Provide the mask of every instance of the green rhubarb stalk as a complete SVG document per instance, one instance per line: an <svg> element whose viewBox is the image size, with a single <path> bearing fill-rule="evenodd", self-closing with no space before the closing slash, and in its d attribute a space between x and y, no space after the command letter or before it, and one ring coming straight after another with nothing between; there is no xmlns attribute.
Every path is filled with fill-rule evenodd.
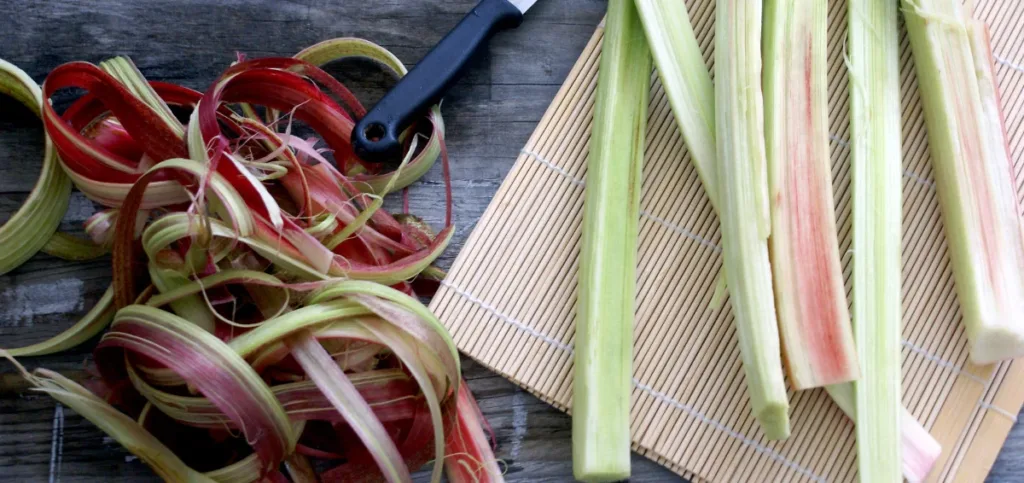
<svg viewBox="0 0 1024 483"><path fill-rule="evenodd" d="M964 324L970 344L970 358L978 365L1024 356L1024 231L1012 162L1009 153L986 26L974 18L959 0L903 0L905 16L917 70L937 187Z"/></svg>
<svg viewBox="0 0 1024 483"><path fill-rule="evenodd" d="M902 482L900 433L901 391L901 225L902 208L901 125L897 20L897 3L889 0L851 0L849 4L849 37L847 45L851 100L852 201L853 205L853 324L862 377L855 383L855 412L859 473L862 482Z"/></svg>
<svg viewBox="0 0 1024 483"><path fill-rule="evenodd" d="M770 246L778 320L790 379L796 389L801 390L855 380L859 371L845 290L836 229L828 128L827 59L827 0L767 0L765 16L763 85L765 101L767 159L769 172L772 231Z"/></svg>
<svg viewBox="0 0 1024 483"><path fill-rule="evenodd" d="M705 63L688 15L685 2L677 0L635 0L662 84L694 165L699 175L708 198L717 212L718 190L716 167L715 109L714 88L709 69Z"/></svg>
<svg viewBox="0 0 1024 483"><path fill-rule="evenodd" d="M651 68L651 57L633 0L610 0L600 63L585 192L575 357L572 437L574 477L584 481L613 481L627 478L630 473L630 397L632 385L632 340L641 171Z"/></svg>
<svg viewBox="0 0 1024 483"><path fill-rule="evenodd" d="M725 272L729 287L752 410L769 440L789 437L788 400L784 380L767 242L771 228L769 216L768 189L761 82L761 32L762 4L760 0L722 0L717 3L715 42L716 83L715 87L719 201Z"/></svg>
<svg viewBox="0 0 1024 483"><path fill-rule="evenodd" d="M930 434L926 428L905 408L901 408L900 417L900 442L902 450L902 474L911 483L915 483L925 480L941 453L941 446ZM851 382L826 387L827 392L846 415L856 423L855 399L854 386Z"/></svg>

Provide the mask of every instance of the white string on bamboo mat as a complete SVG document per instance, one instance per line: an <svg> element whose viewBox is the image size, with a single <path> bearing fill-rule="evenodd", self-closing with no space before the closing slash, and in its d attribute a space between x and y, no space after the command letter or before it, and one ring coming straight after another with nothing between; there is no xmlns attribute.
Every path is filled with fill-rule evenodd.
<svg viewBox="0 0 1024 483"><path fill-rule="evenodd" d="M1020 72L1024 72L1024 66L1015 63L1003 57L998 55L993 55L997 63L1004 65L1016 71Z"/></svg>
<svg viewBox="0 0 1024 483"><path fill-rule="evenodd" d="M918 183L926 186L931 189L935 189L935 182L912 171L904 168L903 175ZM850 147L849 141L831 133L829 135L829 139L835 142L845 149Z"/></svg>
<svg viewBox="0 0 1024 483"><path fill-rule="evenodd" d="M657 399L690 415L696 419L718 430L776 461L820 483L826 481L823 477L787 458L781 454L734 430L728 426L704 414L691 406L681 402L645 384L636 378L631 379L637 388ZM519 321L501 312L494 307L446 280L442 280L441 284L505 322L571 355L574 353L572 345L563 343L545 335L525 323Z"/></svg>
<svg viewBox="0 0 1024 483"><path fill-rule="evenodd" d="M493 306L486 302L450 283L448 280L442 279L441 285L449 288L470 302L476 304L502 321L519 329L559 349L567 352L573 355L573 350L572 346L550 337L515 319L503 313Z"/></svg>
<svg viewBox="0 0 1024 483"><path fill-rule="evenodd" d="M732 429L727 425L707 416L698 410L659 391L633 377L632 381L637 388L657 399L690 415L696 419L718 430L776 461L809 477L816 481L825 482L823 477L785 457L781 454L755 441ZM982 395L972 412L972 421L980 408L993 411L1016 422L1018 417L1011 412L986 401L985 398L995 377L995 372L986 380L963 370L961 366L946 360L904 339L902 344L931 362L983 385ZM476 304L499 319L571 355L575 354L572 345L547 336L529 325L503 313L493 306L447 280L442 280L441 285L445 286L472 303ZM971 425L967 424L962 430L957 439L958 446Z"/></svg>
<svg viewBox="0 0 1024 483"><path fill-rule="evenodd" d="M583 179L575 177L560 167L549 161L539 154L524 148L520 150L522 154L532 158L544 166L552 170L566 178L572 183L578 186L582 187L586 184Z"/></svg>
<svg viewBox="0 0 1024 483"><path fill-rule="evenodd" d="M521 330L528 334L572 355L574 352L572 343L565 343L546 335L527 324L512 317L502 312L492 305L480 299L471 293L459 287L447 280L442 280L441 285L445 286L472 303L476 304L500 320ZM901 344L931 362L952 372L957 375L961 375L970 380L988 386L990 382L966 371L959 365L947 360L916 345L904 338Z"/></svg>
<svg viewBox="0 0 1024 483"><path fill-rule="evenodd" d="M1009 419L1011 422L1016 423L1019 417L1007 410L990 403L982 401L981 406L986 409L993 411Z"/></svg>
<svg viewBox="0 0 1024 483"><path fill-rule="evenodd" d="M451 288L474 303L478 304L502 320L527 332L557 347L564 344L543 334L516 320L501 313L485 302L446 282L442 283ZM721 252L721 246L683 227L642 209L641 215L663 225L672 231L710 248L717 253ZM962 370L961 366L917 346L908 340L903 340L903 344L926 359L952 371L980 383L985 382L980 378ZM585 181L572 175L536 152L523 148L520 152L580 186L584 186ZM908 170L904 170L904 175L918 182L934 188L934 182L918 175ZM849 143L833 135L829 135L839 144ZM571 351L571 346L566 346L562 349Z"/></svg>
<svg viewBox="0 0 1024 483"><path fill-rule="evenodd" d="M921 356L927 360L932 362L955 373L980 384L987 385L987 381L982 378L971 373L963 370L962 365L951 362L935 355L925 349L914 344L908 340L904 339L901 344Z"/></svg>
<svg viewBox="0 0 1024 483"><path fill-rule="evenodd" d="M645 210L641 210L640 214L656 222L685 237L695 241L704 246L711 248L714 253L721 253L722 250L720 246L709 240L665 219L652 214Z"/></svg>
<svg viewBox="0 0 1024 483"><path fill-rule="evenodd" d="M810 470L790 460L779 453L751 439L720 422L705 415L691 406L680 402L669 396L633 378L633 382L636 387L649 394L656 399L685 412L702 422L751 447L756 451L766 455L770 458L810 478L814 481L824 483L826 479Z"/></svg>

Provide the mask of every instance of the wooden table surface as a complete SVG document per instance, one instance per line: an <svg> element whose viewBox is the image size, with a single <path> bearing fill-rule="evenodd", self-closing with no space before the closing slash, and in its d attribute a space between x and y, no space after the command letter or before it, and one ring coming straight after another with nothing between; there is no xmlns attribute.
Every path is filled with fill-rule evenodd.
<svg viewBox="0 0 1024 483"><path fill-rule="evenodd" d="M60 63L76 60L96 62L113 55L130 55L149 79L176 82L202 91L233 60L236 51L252 56L288 56L319 40L356 35L384 45L411 66L475 4L475 0L135 0L70 0L8 3L0 24L0 57L23 68L38 81ZM452 161L457 233L441 264L449 266L603 15L607 3L597 0L540 0L517 31L499 34L448 96L443 106ZM149 469L88 422L44 396L19 393L9 385L14 379L10 364L0 363L0 481L148 481L157 479ZM508 481L571 481L570 418L467 359L464 373L498 439L497 455L508 464ZM19 346L54 335L70 325L96 301L110 281L109 259L76 264L39 254L19 269L0 278L0 347ZM0 220L5 220L18 207L37 177L41 155L41 131L29 112L8 99L1 99L0 110ZM1024 481L1024 425L1017 424L992 471L990 481ZM443 216L443 189L437 168L412 190L412 209L439 227ZM331 72L348 79L371 104L380 95L385 79L360 65L345 65ZM71 374L82 369L93 342L64 354L23 360L29 367L44 366ZM633 481L679 481L676 476L645 458L634 456ZM76 192L61 230L80 233L82 221L94 211L92 204Z"/></svg>

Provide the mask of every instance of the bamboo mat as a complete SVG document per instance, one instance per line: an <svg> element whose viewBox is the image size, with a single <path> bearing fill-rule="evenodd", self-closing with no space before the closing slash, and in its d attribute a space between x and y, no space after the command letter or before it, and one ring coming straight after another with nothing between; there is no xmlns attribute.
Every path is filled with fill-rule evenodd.
<svg viewBox="0 0 1024 483"><path fill-rule="evenodd" d="M631 428L634 450L689 478L713 481L855 481L857 467L853 426L821 390L791 393L792 438L784 442L766 442L750 412L729 304L717 311L709 307L721 261L718 224L672 118L664 91L653 79L641 211ZM452 332L460 350L564 411L571 407L574 319L585 166L602 33L599 27L461 252L431 307ZM983 367L969 363L931 168L912 59L904 31L900 46L904 118L903 367L905 405L943 445L943 454L929 481L983 481L1024 402L1024 359ZM1024 6L1017 0L977 1L977 16L989 23L1020 194L1024 193ZM832 1L830 7L830 116L837 217L843 254L849 249L851 222L848 135L848 79L841 59L846 30L846 2ZM687 0L693 25L710 64L712 57L713 0ZM850 273L848 255L843 257L848 293Z"/></svg>

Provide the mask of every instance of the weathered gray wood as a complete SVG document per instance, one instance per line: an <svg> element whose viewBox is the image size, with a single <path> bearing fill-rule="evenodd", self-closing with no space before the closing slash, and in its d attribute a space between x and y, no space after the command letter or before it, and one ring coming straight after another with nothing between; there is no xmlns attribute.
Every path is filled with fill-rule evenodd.
<svg viewBox="0 0 1024 483"><path fill-rule="evenodd" d="M130 3L116 0L6 1L0 36L0 57L19 65L40 82L53 67L70 60L98 61L113 55L129 55L149 78L171 81L202 90L232 61L237 50L252 56L289 55L317 41L340 36L360 36L386 46L411 65L471 8L476 0L191 0L144 0ZM453 177L457 235L441 264L448 267L603 15L606 3L598 0L540 0L520 29L498 35L444 102ZM47 396L16 393L9 364L0 363L0 481L45 481L56 475L62 481L154 481L152 472L71 410L63 413L63 437L54 434L56 406ZM499 457L508 464L508 481L570 481L570 418L470 361L464 361L465 375L496 435ZM50 337L75 321L99 296L109 282L108 260L71 264L41 254L14 272L0 278L0 347L16 346ZM7 99L0 99L0 220L6 220L34 183L42 153L39 125L26 110ZM444 219L440 169L436 169L411 190L412 209L437 227ZM992 471L991 481L1020 481L1024 472L1024 429L1018 425ZM384 78L362 67L344 65L331 71L351 81L371 103L381 94ZM44 366L67 373L81 370L90 350L86 346L64 354L24 361L31 367ZM634 459L634 481L679 481L672 473L639 456ZM61 229L76 232L93 207L78 194Z"/></svg>

